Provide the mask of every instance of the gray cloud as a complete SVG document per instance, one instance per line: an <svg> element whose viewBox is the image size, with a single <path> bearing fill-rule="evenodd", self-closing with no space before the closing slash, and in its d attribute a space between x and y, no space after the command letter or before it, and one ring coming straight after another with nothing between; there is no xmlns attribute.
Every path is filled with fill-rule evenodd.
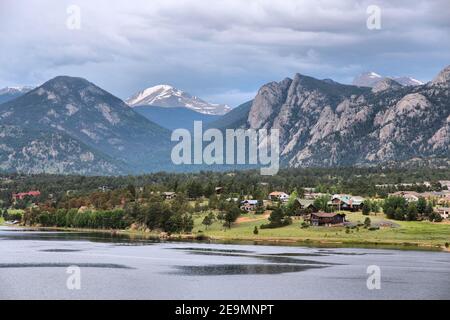
<svg viewBox="0 0 450 320"><path fill-rule="evenodd" d="M56 75L65 74L85 77L124 99L142 88L161 83L168 83L216 103L228 103L234 106L246 101L264 83L290 76L297 72L323 78L332 78L338 81L349 82L355 74L369 70L388 75L410 75L422 80L429 80L441 69L450 63L450 6L448 1L366 1L236 0L136 0L132 1L82 0L60 1L52 0L3 0L0 4L0 86L41 83ZM381 7L382 29L370 31L366 27L366 9L371 3ZM66 28L67 8L71 3L81 7L81 30L70 30Z"/></svg>

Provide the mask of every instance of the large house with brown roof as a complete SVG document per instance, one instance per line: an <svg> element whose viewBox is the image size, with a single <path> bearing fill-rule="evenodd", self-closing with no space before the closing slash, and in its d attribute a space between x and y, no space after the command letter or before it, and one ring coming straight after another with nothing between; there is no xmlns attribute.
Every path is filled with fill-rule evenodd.
<svg viewBox="0 0 450 320"><path fill-rule="evenodd" d="M345 214L334 213L316 212L318 213L311 213L310 218L310 224L313 226L322 226L339 225L344 223L345 221Z"/></svg>

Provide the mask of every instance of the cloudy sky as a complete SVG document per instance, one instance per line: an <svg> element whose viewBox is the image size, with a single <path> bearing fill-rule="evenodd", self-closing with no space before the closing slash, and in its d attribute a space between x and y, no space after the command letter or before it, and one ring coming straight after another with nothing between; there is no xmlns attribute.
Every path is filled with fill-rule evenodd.
<svg viewBox="0 0 450 320"><path fill-rule="evenodd" d="M0 0L0 87L15 85L38 85L55 76L64 74L84 77L121 98L126 98L141 89L158 84L170 84L215 103L225 103L235 106L252 98L259 87L265 83L291 76L297 72L319 78L329 78L349 84L355 75L368 70L391 76L409 75L424 81L430 80L444 67L450 64L450 4L449 0L435 1L381 1L253 0L82 0ZM367 7L376 4L381 10L381 30L367 29ZM72 29L74 14L67 11L71 4L80 9L80 29Z"/></svg>

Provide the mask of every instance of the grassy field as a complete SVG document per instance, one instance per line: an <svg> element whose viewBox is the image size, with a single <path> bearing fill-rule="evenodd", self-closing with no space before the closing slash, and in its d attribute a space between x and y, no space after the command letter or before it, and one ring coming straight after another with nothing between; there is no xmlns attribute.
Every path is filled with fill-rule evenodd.
<svg viewBox="0 0 450 320"><path fill-rule="evenodd" d="M207 229L201 223L204 216L200 214L195 216L195 225L193 233L200 233L215 239L244 240L262 241L267 240L271 241L294 242L331 243L347 245L353 244L368 245L390 245L436 247L440 247L444 248L446 243L450 243L450 224L443 223L396 221L386 219L384 215L380 214L370 216L372 223L383 221L393 222L399 226L395 228L387 227L383 227L379 230L371 231L362 227L355 229L351 229L348 234L345 227L311 227L304 229L301 228L302 219L295 219L292 225L281 228L273 229L259 229L261 225L268 222L264 216L249 214L242 215L240 219L235 223L231 229L224 228L220 222L216 221ZM348 222L363 222L366 217L359 213L346 213ZM258 234L254 236L253 232L255 225L259 230Z"/></svg>

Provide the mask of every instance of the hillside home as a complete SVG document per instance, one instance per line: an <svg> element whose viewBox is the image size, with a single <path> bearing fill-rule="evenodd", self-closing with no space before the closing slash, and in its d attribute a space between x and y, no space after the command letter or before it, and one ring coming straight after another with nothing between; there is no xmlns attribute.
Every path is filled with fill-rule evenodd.
<svg viewBox="0 0 450 320"><path fill-rule="evenodd" d="M258 200L245 200L241 202L241 204L240 209L244 211L251 212L251 211L255 211L258 205Z"/></svg>
<svg viewBox="0 0 450 320"><path fill-rule="evenodd" d="M437 181L441 184L442 189L443 188L447 187L448 190L450 190L450 180L439 180L441 181Z"/></svg>
<svg viewBox="0 0 450 320"><path fill-rule="evenodd" d="M450 194L447 195L439 199L438 202L439 205L445 205L450 204Z"/></svg>
<svg viewBox="0 0 450 320"><path fill-rule="evenodd" d="M19 200L23 200L26 197L39 197L41 195L40 191L28 191L30 192L26 192L14 194L12 195L13 201Z"/></svg>
<svg viewBox="0 0 450 320"><path fill-rule="evenodd" d="M321 197L327 195L323 193L319 193L311 192L306 191L304 195L304 198L310 200L314 200Z"/></svg>
<svg viewBox="0 0 450 320"><path fill-rule="evenodd" d="M280 192L276 191L269 194L269 199L273 201L279 201L284 202L288 200L289 199L289 195L283 192Z"/></svg>
<svg viewBox="0 0 450 320"><path fill-rule="evenodd" d="M442 218L443 219L448 219L449 217L450 212L450 208L448 207L439 207L439 209L438 207L436 211Z"/></svg>
<svg viewBox="0 0 450 320"><path fill-rule="evenodd" d="M420 193L412 191L400 191L393 193L389 194L389 196L403 197L407 202L417 202L421 196L422 197L424 196L420 194Z"/></svg>
<svg viewBox="0 0 450 320"><path fill-rule="evenodd" d="M223 187L216 187L215 190L216 195L219 195L223 193Z"/></svg>
<svg viewBox="0 0 450 320"><path fill-rule="evenodd" d="M333 207L337 210L358 211L362 209L364 202L365 199L359 196L355 196L340 194L335 194L334 196L333 194L331 201L328 202L328 206L329 205Z"/></svg>
<svg viewBox="0 0 450 320"><path fill-rule="evenodd" d="M314 200L306 199L301 199L297 198L294 203L294 210L297 215L304 215L302 214L316 212L319 210L314 206Z"/></svg>
<svg viewBox="0 0 450 320"><path fill-rule="evenodd" d="M174 199L176 197L176 193L174 192L163 192L162 195L164 198L164 199L169 200Z"/></svg>
<svg viewBox="0 0 450 320"><path fill-rule="evenodd" d="M345 221L345 214L319 212L315 213L310 214L310 224L313 226L323 226L340 225L344 223Z"/></svg>

